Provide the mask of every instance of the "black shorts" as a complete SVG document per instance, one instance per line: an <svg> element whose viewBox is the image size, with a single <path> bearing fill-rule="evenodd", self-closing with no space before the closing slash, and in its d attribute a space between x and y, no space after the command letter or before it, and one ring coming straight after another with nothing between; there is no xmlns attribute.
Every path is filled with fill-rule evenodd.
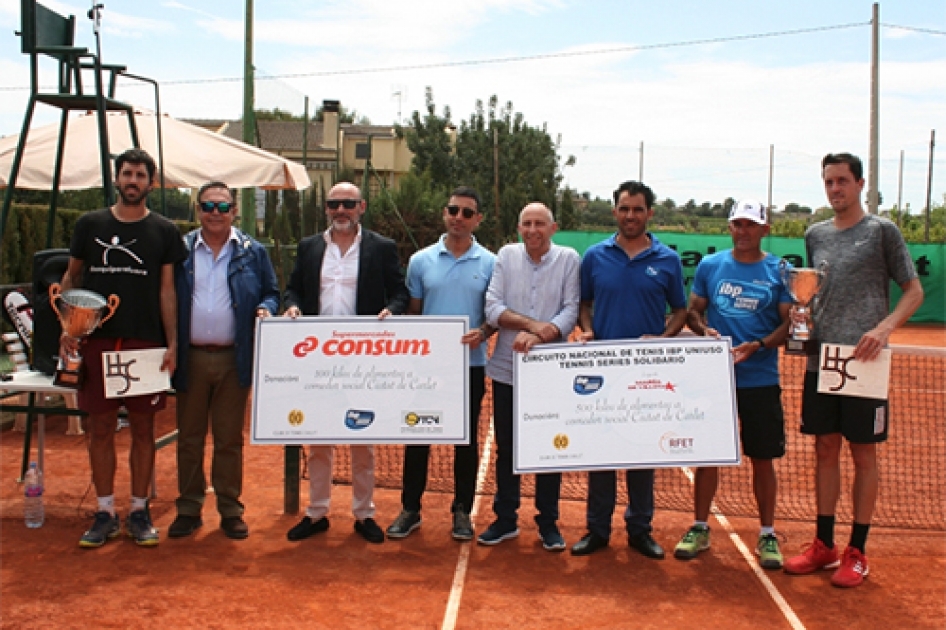
<svg viewBox="0 0 946 630"><path fill-rule="evenodd" d="M85 381L77 396L79 408L91 414L101 414L118 410L123 405L130 413L155 413L164 409L166 405L166 392L119 398L105 398L105 387L102 363L102 353L114 351L119 340L115 339L92 337L84 341L80 349L84 361ZM134 339L122 339L122 348L126 350L134 350L158 348L160 344L154 342Z"/></svg>
<svg viewBox="0 0 946 630"><path fill-rule="evenodd" d="M781 388L777 385L763 387L745 388L736 388L736 394L738 413L740 420L740 435L744 454L752 459L770 460L782 457L785 453L784 415L781 399Z"/></svg>
<svg viewBox="0 0 946 630"><path fill-rule="evenodd" d="M839 433L851 443L880 443L887 440L889 421L889 406L887 400L825 394L818 393L817 388L818 373L808 371L805 376L802 409L801 433L809 435L823 435Z"/></svg>

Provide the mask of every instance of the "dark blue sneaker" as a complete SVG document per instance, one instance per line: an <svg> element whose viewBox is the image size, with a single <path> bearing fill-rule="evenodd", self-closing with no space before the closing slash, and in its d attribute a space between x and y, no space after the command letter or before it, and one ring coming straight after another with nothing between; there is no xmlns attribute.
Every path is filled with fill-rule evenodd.
<svg viewBox="0 0 946 630"><path fill-rule="evenodd" d="M478 536L477 540L479 544L490 546L496 545L506 540L514 539L519 536L519 529L515 526L511 526L503 525L496 520L482 533Z"/></svg>
<svg viewBox="0 0 946 630"><path fill-rule="evenodd" d="M559 552L564 551L566 547L565 541L563 537L556 526L552 525L551 527L539 532L539 538L542 542L543 548L548 551Z"/></svg>
<svg viewBox="0 0 946 630"><path fill-rule="evenodd" d="M103 511L95 512L94 521L90 529L84 533L79 543L80 547L87 548L97 548L103 546L108 539L112 539L118 536L120 532L120 522L117 515L113 516L109 512Z"/></svg>
<svg viewBox="0 0 946 630"><path fill-rule="evenodd" d="M158 530L153 526L147 506L145 509L135 511L130 513L125 522L125 530L127 535L132 538L137 545L142 546L156 546L159 542Z"/></svg>

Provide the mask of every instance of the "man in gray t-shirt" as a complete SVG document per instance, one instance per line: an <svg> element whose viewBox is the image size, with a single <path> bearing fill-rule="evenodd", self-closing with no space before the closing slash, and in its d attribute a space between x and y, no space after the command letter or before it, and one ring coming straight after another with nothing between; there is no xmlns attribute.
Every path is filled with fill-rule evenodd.
<svg viewBox="0 0 946 630"><path fill-rule="evenodd" d="M813 338L818 342L855 346L854 360L872 362L887 345L890 333L909 318L923 302L923 291L903 238L896 226L886 219L866 214L859 198L864 186L862 161L849 153L829 154L822 160L822 174L828 200L836 216L811 226L805 235L808 263L815 268L826 261L828 266L826 280L813 305ZM831 580L835 587L857 587L869 573L865 547L878 490L877 444L887 440L889 413L887 401L817 393L818 356L809 356L806 375L802 411L802 433L816 436L817 531L815 540L804 553L788 560L783 567L788 574L803 574L838 567ZM840 557L833 543L836 505L840 494L840 453L843 439L847 439L855 467L853 490L854 521L848 548ZM892 313L889 308L889 286L892 279L904 291Z"/></svg>

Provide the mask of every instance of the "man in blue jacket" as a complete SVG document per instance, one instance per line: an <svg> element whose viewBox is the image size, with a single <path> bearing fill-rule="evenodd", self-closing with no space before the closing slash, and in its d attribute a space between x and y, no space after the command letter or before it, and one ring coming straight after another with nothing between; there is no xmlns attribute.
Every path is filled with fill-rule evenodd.
<svg viewBox="0 0 946 630"><path fill-rule="evenodd" d="M202 525L201 513L207 486L202 464L208 424L213 436L211 479L224 534L233 539L246 539L249 531L243 517L244 507L241 502L245 408L252 378L255 320L276 314L279 304L279 288L271 262L265 249L255 240L233 227L236 210L233 193L226 184L213 180L200 188L197 203L201 227L185 236L188 257L176 269L175 278L178 301L178 368L172 381L177 393L178 443L177 448L179 497L176 502L178 515L168 531L171 538L187 537Z"/></svg>

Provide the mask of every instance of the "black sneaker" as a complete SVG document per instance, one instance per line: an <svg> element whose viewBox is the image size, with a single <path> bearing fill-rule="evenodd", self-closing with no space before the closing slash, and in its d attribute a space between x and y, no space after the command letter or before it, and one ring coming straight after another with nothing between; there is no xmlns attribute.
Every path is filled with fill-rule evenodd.
<svg viewBox="0 0 946 630"><path fill-rule="evenodd" d="M453 539L459 541L468 541L473 539L474 535L474 531L471 519L470 514L464 510L462 506L458 506L453 515L453 525L451 534Z"/></svg>
<svg viewBox="0 0 946 630"><path fill-rule="evenodd" d="M120 532L120 522L117 514L113 516L109 512L103 511L95 512L94 521L90 529L84 533L79 542L79 546L85 548L97 548L103 546L107 540L112 539L118 536Z"/></svg>
<svg viewBox="0 0 946 630"><path fill-rule="evenodd" d="M407 510L402 510L396 519L387 529L387 537L394 539L404 539L421 526L422 520L419 512Z"/></svg>

